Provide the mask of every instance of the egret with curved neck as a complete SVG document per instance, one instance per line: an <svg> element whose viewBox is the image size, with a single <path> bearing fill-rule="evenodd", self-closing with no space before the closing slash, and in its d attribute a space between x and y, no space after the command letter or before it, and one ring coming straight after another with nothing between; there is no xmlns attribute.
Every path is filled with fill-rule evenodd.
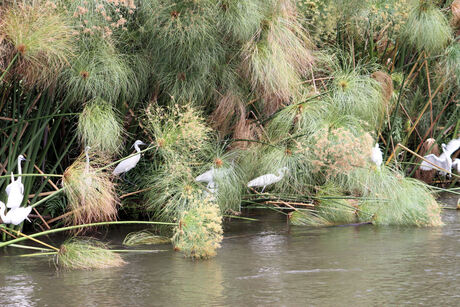
<svg viewBox="0 0 460 307"><path fill-rule="evenodd" d="M269 174L263 175L252 180L247 184L247 187L263 187L263 188L261 192L262 194L267 186L278 182L282 180L285 174L288 170L287 166L282 168L281 168L277 171L278 176L274 174Z"/></svg>
<svg viewBox="0 0 460 307"><path fill-rule="evenodd" d="M140 150L139 146L142 145L147 145L140 140L136 140L133 146L137 152L138 154L135 155L127 159L120 162L114 170L113 173L115 175L119 175L127 172L136 166L140 159L141 153L140 155Z"/></svg>
<svg viewBox="0 0 460 307"><path fill-rule="evenodd" d="M26 160L23 155L19 155L19 156L17 159L18 172L19 174L18 178L16 181L12 180L10 184L6 187L6 190L5 190L8 196L9 196L13 184L19 185L20 189L21 189L21 193L23 193L24 187L22 183L22 169L21 162Z"/></svg>

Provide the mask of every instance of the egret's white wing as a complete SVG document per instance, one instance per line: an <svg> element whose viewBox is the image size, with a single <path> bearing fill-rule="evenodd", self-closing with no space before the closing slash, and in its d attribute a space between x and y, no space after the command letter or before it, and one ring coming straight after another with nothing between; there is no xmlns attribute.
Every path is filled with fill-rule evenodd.
<svg viewBox="0 0 460 307"><path fill-rule="evenodd" d="M15 183L11 186L10 193L7 199L7 205L6 203L7 208L19 208L22 203L24 195L23 194L21 190L22 183L21 185L17 184L17 182L13 182Z"/></svg>
<svg viewBox="0 0 460 307"><path fill-rule="evenodd" d="M9 216L12 225L18 225L21 223L26 219L30 221L28 218L28 216L30 213L32 209L31 205L27 207L25 207L15 208L10 210L7 215Z"/></svg>
<svg viewBox="0 0 460 307"><path fill-rule="evenodd" d="M195 181L198 182L209 182L213 181L213 169L211 169L200 175L195 178Z"/></svg>
<svg viewBox="0 0 460 307"><path fill-rule="evenodd" d="M246 185L249 187L263 187L279 181L280 179L279 177L273 174L266 174L268 175L263 175L252 180Z"/></svg>
<svg viewBox="0 0 460 307"><path fill-rule="evenodd" d="M138 154L120 162L114 170L113 173L114 175L118 175L128 171L135 167L139 161L140 159L140 154Z"/></svg>
<svg viewBox="0 0 460 307"><path fill-rule="evenodd" d="M433 154L429 154L431 155L424 156L425 159L438 166L449 171L449 166L447 161L445 158L443 159ZM430 164L425 161L424 160L421 164L420 169L426 171L432 170L434 169L440 171L442 170L436 168Z"/></svg>
<svg viewBox="0 0 460 307"><path fill-rule="evenodd" d="M458 139L454 139L449 142L446 147L446 154L448 154L450 156L456 151L460 148L460 138L456 138Z"/></svg>
<svg viewBox="0 0 460 307"><path fill-rule="evenodd" d="M6 188L5 190L7 195L11 194L10 193L12 183L10 183Z"/></svg>
<svg viewBox="0 0 460 307"><path fill-rule="evenodd" d="M383 156L382 152L379 147L378 148L377 146L372 149L371 160L378 166L380 166L382 164L383 160Z"/></svg>

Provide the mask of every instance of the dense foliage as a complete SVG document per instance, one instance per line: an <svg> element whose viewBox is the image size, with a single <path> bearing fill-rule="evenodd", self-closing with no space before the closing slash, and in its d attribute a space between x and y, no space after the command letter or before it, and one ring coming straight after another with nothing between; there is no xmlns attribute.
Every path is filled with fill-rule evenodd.
<svg viewBox="0 0 460 307"><path fill-rule="evenodd" d="M49 175L23 176L24 198L34 204L47 197L36 209L42 218L33 219L33 227L57 227L60 223L77 224L131 217L176 222L172 243L186 255L195 258L213 257L222 239L222 215L239 215L243 206L260 206L288 210L291 224L314 226L368 222L378 225L402 225L431 226L441 225L440 208L429 186L410 177L415 177L446 191L455 185L459 176L454 173L451 178L419 170L420 158L433 149L425 144L445 143L459 137L460 41L460 2L456 0L352 0L93 0L29 0L20 2L4 0L0 10L0 157L2 192L9 183L9 174L16 171L16 159L20 153L26 156L23 174L37 173ZM129 148L137 138L149 144L138 165L120 178L110 175L114 162L131 153ZM264 174L277 174L280 169L285 169L284 177L263 191L247 187L248 181ZM384 164L378 168L371 160L371 152L377 141L383 151ZM59 254L62 262L73 263L75 241ZM214 180L207 184L194 179L210 169ZM87 163L84 154L85 146L90 146ZM62 185L53 176L61 175Z"/></svg>

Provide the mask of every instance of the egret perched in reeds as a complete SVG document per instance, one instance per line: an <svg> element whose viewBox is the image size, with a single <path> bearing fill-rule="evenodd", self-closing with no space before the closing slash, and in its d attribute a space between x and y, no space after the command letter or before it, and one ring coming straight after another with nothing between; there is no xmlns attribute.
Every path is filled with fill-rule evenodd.
<svg viewBox="0 0 460 307"><path fill-rule="evenodd" d="M433 154L426 155L424 158L433 164L445 170L450 172L453 166L453 162L451 156L452 154L460 148L460 138L456 139L452 139L447 145L443 144L441 145L443 153L439 157ZM421 164L420 169L426 171L431 170L436 168L428 163L428 162L424 161ZM448 174L444 171L440 169L440 174L444 176ZM451 174L448 175L451 177Z"/></svg>
<svg viewBox="0 0 460 307"><path fill-rule="evenodd" d="M287 166L279 169L277 173L279 175L278 176L274 174L269 174L263 175L252 180L247 184L247 187L263 187L263 188L261 192L263 193L266 187L267 186L278 182L282 180L285 174L288 170Z"/></svg>
<svg viewBox="0 0 460 307"><path fill-rule="evenodd" d="M195 180L197 182L203 182L209 184L209 183L214 181L215 169L212 167L211 169L196 177Z"/></svg>
<svg viewBox="0 0 460 307"><path fill-rule="evenodd" d="M11 183L7 186L5 192L6 190L7 195L11 194L10 193L10 191L13 185L18 185L23 193L24 187L22 183L22 177L21 179L22 171L21 162L26 160L23 155L19 155L18 159L17 157L18 175L19 173L18 178L16 181L14 181L14 177Z"/></svg>
<svg viewBox="0 0 460 307"><path fill-rule="evenodd" d="M76 239L78 238L72 238L62 244L59 251L56 256L56 264L63 269L72 270L80 269L84 270L99 269L124 266L123 265L127 263L121 258L121 256L110 250L107 245L94 239L84 238Z"/></svg>
<svg viewBox="0 0 460 307"><path fill-rule="evenodd" d="M23 194L24 189L23 184L19 182L18 178L15 182L13 172L11 172L11 182L9 186L10 187L8 195L7 203L7 207L10 208L19 208L23 200L24 195Z"/></svg>
<svg viewBox="0 0 460 307"><path fill-rule="evenodd" d="M138 153L138 154L135 155L127 159L120 162L114 170L113 173L115 175L119 175L127 172L136 166L140 159L140 151L139 145L147 145L140 140L136 140L133 146Z"/></svg>
<svg viewBox="0 0 460 307"><path fill-rule="evenodd" d="M5 212L6 208L4 203L0 201L0 217L2 220L4 224L10 224L17 225L21 224L26 218L30 223L30 221L28 217L32 209L32 206L15 208L11 209L5 216Z"/></svg>
<svg viewBox="0 0 460 307"><path fill-rule="evenodd" d="M455 169L460 175L460 159L455 159L452 164L452 168Z"/></svg>
<svg viewBox="0 0 460 307"><path fill-rule="evenodd" d="M374 162L377 166L377 167L379 170L383 161L383 155L381 150L380 150L378 142L377 142L373 148L372 150L371 157L372 162Z"/></svg>

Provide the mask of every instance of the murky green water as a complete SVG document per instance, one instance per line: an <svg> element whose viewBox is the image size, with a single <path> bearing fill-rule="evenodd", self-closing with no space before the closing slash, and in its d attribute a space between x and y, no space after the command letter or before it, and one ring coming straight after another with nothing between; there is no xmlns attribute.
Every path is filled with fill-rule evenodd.
<svg viewBox="0 0 460 307"><path fill-rule="evenodd" d="M260 218L260 222L239 221L231 223L226 230L226 238L217 258L207 261L191 261L172 251L169 246L156 246L152 248L167 251L154 254L129 254L123 256L130 264L118 269L88 271L56 272L50 258L19 258L12 255L23 252L11 247L0 253L0 306L163 306L232 305L323 306L352 305L356 306L409 305L420 304L442 306L460 306L460 213L453 210L443 210L445 227L428 229L362 226L313 229L298 227L289 227L282 215L253 212L254 216ZM107 238L115 245L119 244L126 233L132 230L127 228L112 229ZM453 206L456 199L452 198L445 200Z"/></svg>

